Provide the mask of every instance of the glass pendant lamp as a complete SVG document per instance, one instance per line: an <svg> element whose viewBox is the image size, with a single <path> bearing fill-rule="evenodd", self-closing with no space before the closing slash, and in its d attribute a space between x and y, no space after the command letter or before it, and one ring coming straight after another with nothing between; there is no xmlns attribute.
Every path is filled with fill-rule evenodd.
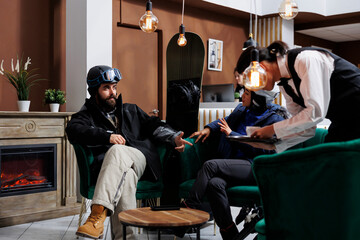
<svg viewBox="0 0 360 240"><path fill-rule="evenodd" d="M157 28L158 24L158 20L156 16L152 13L152 2L149 0L148 0L146 4L146 10L145 14L141 17L139 21L139 25L142 30L143 31L147 33L151 33L155 31Z"/></svg>
<svg viewBox="0 0 360 240"><path fill-rule="evenodd" d="M243 76L244 80L244 84L247 89L254 90L259 90L265 87L266 85L267 80L266 71L260 66L259 59L259 52L257 49L253 49L252 51L251 49L251 62L249 67L244 70Z"/></svg>
<svg viewBox="0 0 360 240"><path fill-rule="evenodd" d="M279 10L279 14L283 19L290 20L294 18L295 18L298 13L298 7L297 3L293 0L283 0L282 4L281 2L278 12Z"/></svg>

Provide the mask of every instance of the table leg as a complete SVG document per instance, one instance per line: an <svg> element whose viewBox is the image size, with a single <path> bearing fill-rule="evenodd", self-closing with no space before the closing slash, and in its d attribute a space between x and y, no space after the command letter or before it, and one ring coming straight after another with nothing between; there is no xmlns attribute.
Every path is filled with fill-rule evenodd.
<svg viewBox="0 0 360 240"><path fill-rule="evenodd" d="M200 240L200 227L197 227L196 234L196 239L199 240Z"/></svg>
<svg viewBox="0 0 360 240"><path fill-rule="evenodd" d="M158 229L158 240L159 240L161 239L160 235L161 237L160 229Z"/></svg>
<svg viewBox="0 0 360 240"><path fill-rule="evenodd" d="M123 240L126 240L126 226L127 225L123 224Z"/></svg>

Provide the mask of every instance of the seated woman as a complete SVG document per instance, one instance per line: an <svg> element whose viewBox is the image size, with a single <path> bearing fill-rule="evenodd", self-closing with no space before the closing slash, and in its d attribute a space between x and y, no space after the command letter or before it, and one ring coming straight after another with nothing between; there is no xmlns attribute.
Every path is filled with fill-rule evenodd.
<svg viewBox="0 0 360 240"><path fill-rule="evenodd" d="M233 239L238 232L237 228L232 219L230 208L225 189L231 186L246 185L256 185L251 168L252 161L255 156L263 154L270 154L275 151L254 148L247 144L239 143L234 150L226 136L233 135L246 135L246 126L253 126L263 127L285 119L288 116L286 110L279 105L271 104L275 96L274 94L262 90L255 92L250 91L246 89L242 97L242 101L229 116L224 119L220 119L209 124L201 131L193 133L190 137L198 136L195 142L196 144L202 137L202 143L212 134L220 133L220 140L218 150L219 159L215 159L205 162L202 168L199 172L196 180L189 194L189 198L182 202L180 206L185 207L201 209L202 198L206 195L208 199L216 222L219 227L223 239Z"/></svg>

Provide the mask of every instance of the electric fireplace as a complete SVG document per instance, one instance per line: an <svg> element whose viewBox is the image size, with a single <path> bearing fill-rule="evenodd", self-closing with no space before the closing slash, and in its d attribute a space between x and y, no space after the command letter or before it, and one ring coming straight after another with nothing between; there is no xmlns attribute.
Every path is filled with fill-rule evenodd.
<svg viewBox="0 0 360 240"><path fill-rule="evenodd" d="M74 151L65 134L65 128L73 113L61 112L54 113L46 112L22 112L0 111L0 208L0 227L10 226L13 225L71 215L78 213L80 209L78 194L77 165Z"/></svg>
<svg viewBox="0 0 360 240"><path fill-rule="evenodd" d="M56 189L56 144L37 144L33 145L0 146L0 171L1 175L0 197L15 195L32 193L57 190Z"/></svg>

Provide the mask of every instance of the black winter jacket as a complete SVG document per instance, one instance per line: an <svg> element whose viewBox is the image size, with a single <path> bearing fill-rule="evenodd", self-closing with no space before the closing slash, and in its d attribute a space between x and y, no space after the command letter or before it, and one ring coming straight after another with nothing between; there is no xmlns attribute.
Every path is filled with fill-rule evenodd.
<svg viewBox="0 0 360 240"><path fill-rule="evenodd" d="M160 160L155 143L158 142L169 143L175 146L174 139L181 132L177 132L156 117L151 117L136 105L132 104L122 103L121 94L117 99L115 115L118 119L118 129L109 121L100 109L93 98L87 99L80 111L72 115L72 117L66 128L66 132L71 143L75 143L85 145L91 149L94 155L95 160L91 167L92 171L99 172L105 153L113 145L109 143L110 135L114 133L122 135L126 140L126 145L133 147L139 150L145 155L147 164L142 179L153 181L158 179L161 174L161 165Z"/></svg>

